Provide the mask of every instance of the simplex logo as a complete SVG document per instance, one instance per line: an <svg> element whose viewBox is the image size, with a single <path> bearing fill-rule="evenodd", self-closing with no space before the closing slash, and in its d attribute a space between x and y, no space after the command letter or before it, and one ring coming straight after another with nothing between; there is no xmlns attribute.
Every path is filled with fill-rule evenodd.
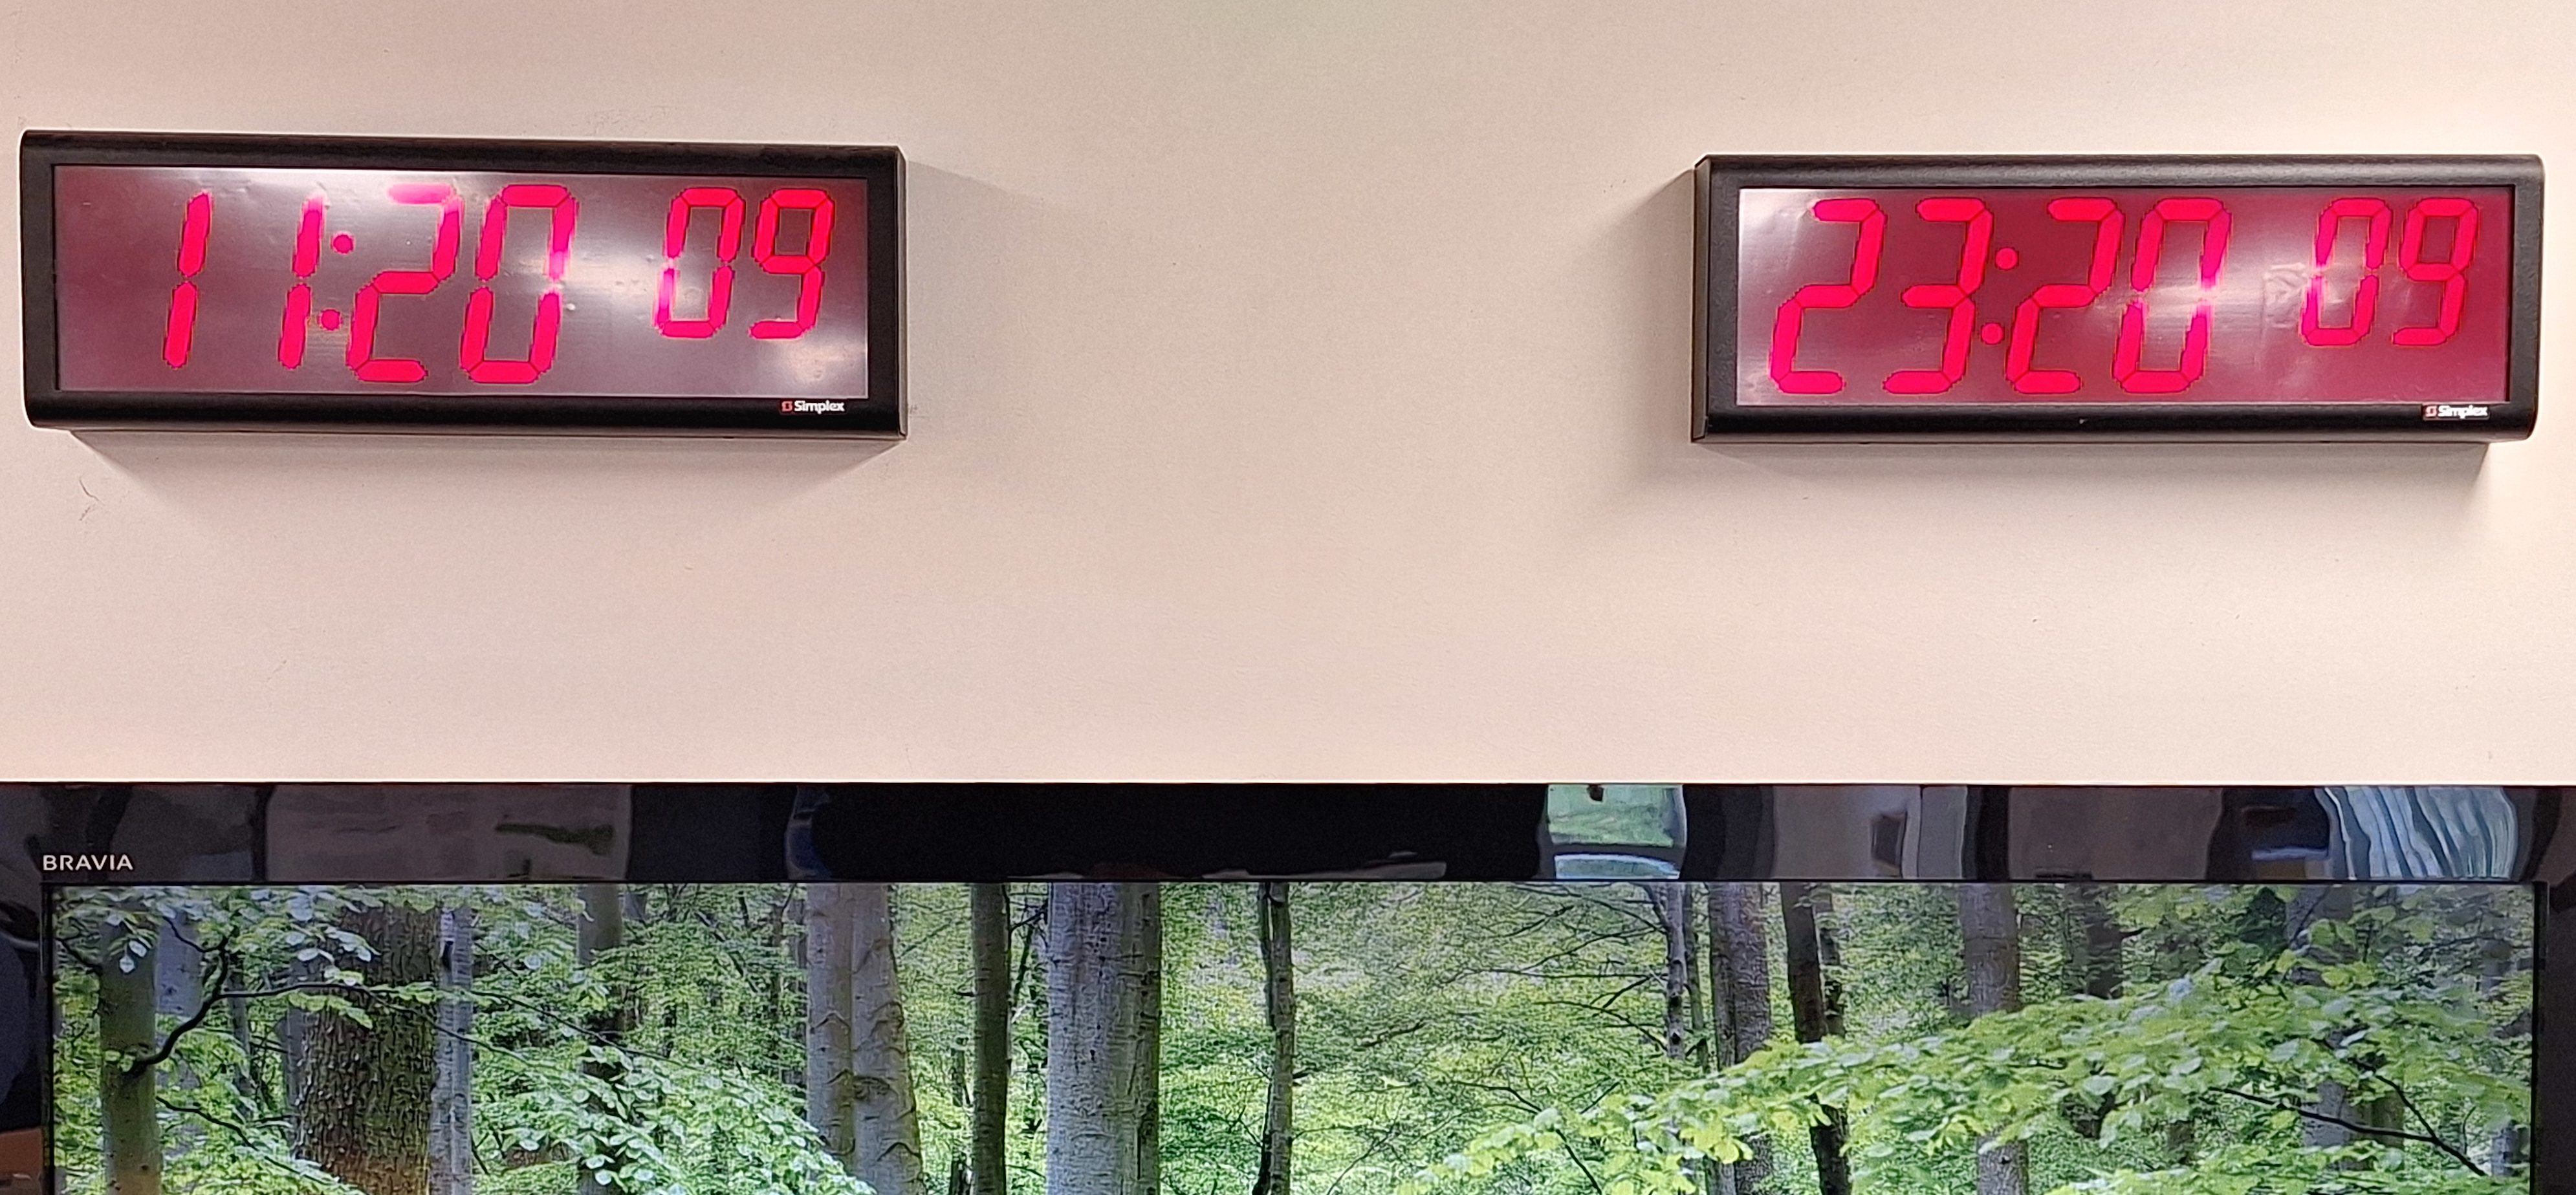
<svg viewBox="0 0 2576 1195"><path fill-rule="evenodd" d="M846 411L846 402L835 400L782 400L780 404L780 414L828 413L837 413Z"/></svg>
<svg viewBox="0 0 2576 1195"><path fill-rule="evenodd" d="M2482 420L2490 417L2489 406L2482 404L2426 404L2422 415L2425 420Z"/></svg>

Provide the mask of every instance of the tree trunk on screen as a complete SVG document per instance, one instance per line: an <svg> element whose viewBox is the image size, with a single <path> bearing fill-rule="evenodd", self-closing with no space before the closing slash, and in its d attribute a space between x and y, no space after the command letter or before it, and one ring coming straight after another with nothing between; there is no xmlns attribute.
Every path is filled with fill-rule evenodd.
<svg viewBox="0 0 2576 1195"><path fill-rule="evenodd" d="M788 957L794 954L788 932L788 920L791 909L801 908L792 895L764 892L766 899L759 910L755 912L750 892L737 890L737 905L744 926L759 926L765 957L774 958ZM774 1021L782 1012L783 987L778 969L770 968L762 989L763 1007L768 1018Z"/></svg>
<svg viewBox="0 0 2576 1195"><path fill-rule="evenodd" d="M1774 1033L1771 968L1766 927L1766 888L1754 883L1710 883L1703 886L1710 926L1709 980L1715 1035L1713 1059L1718 1068L1735 1065L1767 1045ZM1766 1136L1750 1141L1750 1157L1728 1168L1735 1195L1759 1195L1768 1185L1773 1164L1772 1145Z"/></svg>
<svg viewBox="0 0 2576 1195"><path fill-rule="evenodd" d="M1258 1175L1252 1189L1255 1195L1290 1195L1294 1130L1293 1102L1296 1066L1296 1005L1292 927L1289 885L1282 883L1263 883L1258 889L1260 941L1265 982L1265 1008L1271 1036L1268 1090Z"/></svg>
<svg viewBox="0 0 2576 1195"><path fill-rule="evenodd" d="M809 987L813 977L812 960L813 941L807 931L809 914L803 886L790 886L787 898L778 910L778 936L795 968L803 973ZM793 1002L780 970L773 970L766 993L767 1005L772 1015L771 1023L792 1034L794 1040L801 1048L809 1039L804 1022L810 1012L810 993L794 1024L787 1016ZM805 1059L800 1055L782 1058L784 1065L779 1074L780 1084L790 1089L801 1090L806 1081Z"/></svg>
<svg viewBox="0 0 2576 1195"><path fill-rule="evenodd" d="M158 1015L185 1018L195 1012L202 998L205 967L204 953L194 944L197 934L193 920L182 914L162 919L158 930L155 951L155 1002Z"/></svg>
<svg viewBox="0 0 2576 1195"><path fill-rule="evenodd" d="M881 1195L923 1195L922 1162L910 1058L896 959L896 939L891 886L883 884L847 885L854 927L851 1028L857 1176Z"/></svg>
<svg viewBox="0 0 2576 1195"><path fill-rule="evenodd" d="M2285 911L2285 939L2293 950L2302 946L2310 928L2321 921L2349 919L2354 909L2354 889L2345 885L2321 885L2300 889ZM2322 1081L2314 1099L2307 1103L2301 1127L2303 1142L2311 1147L2338 1147L2352 1143L2352 1130L2327 1119L2358 1122L2345 1085L2331 1079ZM2321 982L2315 971L2304 968L2292 973L2292 980L2304 983ZM2336 961L2312 950L2311 955L2321 962Z"/></svg>
<svg viewBox="0 0 2576 1195"><path fill-rule="evenodd" d="M852 1014L854 1003L855 908L844 885L817 883L805 888L806 963L805 1083L807 1119L829 1154L840 1161L846 1171L856 1174L856 1084Z"/></svg>
<svg viewBox="0 0 2576 1195"><path fill-rule="evenodd" d="M1012 975L1012 1018L1043 1016L1047 978L1044 963L1046 930L1050 923L1051 885L1040 885L1028 916L1020 927ZM1018 1103L1022 1133L1033 1135L1042 1133L1048 1105L1042 1090L1039 1098L1022 1098ZM1023 1082L1035 1082L1043 1089L1049 1059L1041 1045L1041 1052L1028 1062Z"/></svg>
<svg viewBox="0 0 2576 1195"><path fill-rule="evenodd" d="M2491 1177L2510 1177L2527 1156L2527 1139L2524 1131L2510 1116L2500 1118L2485 1127L2482 1164ZM2513 950L2499 936L2489 948L2487 959L2481 969L2480 994L2487 1000L2499 999L2505 979L2516 970L2516 957ZM2497 1026L2495 1036L2507 1040L2529 1036L2532 1027L2530 1013L2526 1012L2509 1023Z"/></svg>
<svg viewBox="0 0 2576 1195"><path fill-rule="evenodd" d="M2062 951L2067 962L2064 980L2070 990L2099 999L2115 998L2125 981L2124 952L2125 936L2115 920L2109 884L2075 883L2066 889L2067 915L2062 934ZM2062 1109L2074 1131L2089 1139L2100 1140L2106 1118L2116 1105L2116 1093L2090 1098L2071 1094Z"/></svg>
<svg viewBox="0 0 2576 1195"><path fill-rule="evenodd" d="M973 1133L974 1100L972 1068L967 1050L953 1048L947 1052L950 1106L966 1110L969 1120L969 1140L964 1148L952 1149L948 1156L948 1172L945 1185L946 1195L973 1195L972 1168L969 1160L974 1146Z"/></svg>
<svg viewBox="0 0 2576 1195"><path fill-rule="evenodd" d="M174 1023L196 1014L204 1000L207 959L197 943L198 931L193 919L184 913L175 913L160 920L155 948L155 1014ZM175 1055L161 1062L154 1082L162 1092L172 1093L179 1101L193 1104L202 1102L197 1093L204 1080L186 1060ZM204 1143L205 1125L185 1119L165 1128L160 1147L165 1161L187 1156Z"/></svg>
<svg viewBox="0 0 2576 1195"><path fill-rule="evenodd" d="M626 946L628 904L623 884L597 883L580 886L581 920L577 930L577 957L584 968L598 963L606 953ZM636 1020L632 995L622 981L611 981L608 1006L589 1015L584 1029L594 1055L582 1068L585 1074L614 1085L622 1079L624 1067L620 1048ZM585 1167L578 1185L579 1195L609 1195L613 1188L598 1181ZM625 1160L611 1156L612 1166Z"/></svg>
<svg viewBox="0 0 2576 1195"><path fill-rule="evenodd" d="M1007 1144L1009 1086L1013 1049L1011 1034L1012 977L1010 968L1009 889L1007 884L976 884L970 890L970 925L974 1011L974 1073L971 1139L971 1195L1008 1195Z"/></svg>
<svg viewBox="0 0 2576 1195"><path fill-rule="evenodd" d="M435 1016L437 1065L432 1098L431 1195L474 1195L474 1156L471 1107L474 949L476 929L473 910L459 907L441 913L439 985L448 995L439 1005Z"/></svg>
<svg viewBox="0 0 2576 1195"><path fill-rule="evenodd" d="M253 1029L249 998L237 995L225 998L228 1027L243 1061L235 1074L241 1091L250 1098L262 1116L275 1116L279 1109ZM229 972L239 976L243 971L239 954L229 957Z"/></svg>
<svg viewBox="0 0 2576 1195"><path fill-rule="evenodd" d="M2303 1106L2310 1115L2301 1124L2303 1144L2311 1147L2330 1148L2350 1144L2354 1133L2340 1121L2351 1122L2354 1118L2345 1087L2339 1081L2327 1080L2322 1082L2315 1098Z"/></svg>
<svg viewBox="0 0 2576 1195"><path fill-rule="evenodd" d="M1161 1195L1159 1144L1163 925L1159 886L1131 884L1138 907L1136 956L1139 960L1137 1031L1138 1047L1130 1061L1129 1086L1138 1094L1137 1167L1139 1195Z"/></svg>
<svg viewBox="0 0 2576 1195"><path fill-rule="evenodd" d="M1662 1047L1667 1057L1678 1062L1699 1052L1698 987L1692 938L1695 922L1689 885L1678 882L1655 882L1644 885L1663 933L1665 953L1662 983L1664 997Z"/></svg>
<svg viewBox="0 0 2576 1195"><path fill-rule="evenodd" d="M1960 887L1958 896L1969 1011L1973 1017L2021 1008L2019 919L2014 889L2007 884L1970 884ZM1976 1161L1977 1195L2027 1195L2026 1148L2020 1141L2000 1144L1981 1142Z"/></svg>
<svg viewBox="0 0 2576 1195"><path fill-rule="evenodd" d="M290 1123L289 1138L300 1137L305 1102L302 1084L309 1067L305 1064L310 1051L316 1013L290 1008L280 1016L277 1030L280 1049L280 1085ZM287 967L287 979L297 984L318 982L322 975L320 963L309 960L298 960Z"/></svg>
<svg viewBox="0 0 2576 1195"><path fill-rule="evenodd" d="M2117 924L2111 902L2111 885L2081 882L2068 887L2070 925L2066 952L2071 963L2070 987L2101 1000L2115 998L2125 980L2124 953L2125 935Z"/></svg>
<svg viewBox="0 0 2576 1195"><path fill-rule="evenodd" d="M1714 1001L1718 998L1714 990L1704 990L1699 954L1703 936L1705 914L1696 887L1677 881L1673 886L1680 912L1679 941L1689 1014L1687 1026L1691 1041L1689 1056L1696 1069L1704 1072L1712 1069L1716 1056L1713 1039Z"/></svg>
<svg viewBox="0 0 2576 1195"><path fill-rule="evenodd" d="M1797 1038L1803 1042L1817 1041L1842 1032L1838 946L1831 928L1831 889L1819 884L1783 883L1781 887L1790 996ZM1846 1150L1847 1125L1841 1110L1828 1108L1826 1123L1810 1127L1810 1136L1817 1163L1820 1195L1852 1195Z"/></svg>
<svg viewBox="0 0 2576 1195"><path fill-rule="evenodd" d="M420 1004L357 992L350 999L372 1022L371 1028L330 1010L314 1014L302 1060L296 1153L369 1195L427 1195L430 1184L429 1144L437 1053L436 1012ZM387 906L353 911L341 918L341 927L366 940L375 951L372 960L343 959L343 965L359 972L369 987L433 983L438 978L439 917L433 911Z"/></svg>
<svg viewBox="0 0 2576 1195"><path fill-rule="evenodd" d="M1705 1023L1699 1004L1700 992L1695 943L1698 919L1691 885L1680 882L1651 882L1642 884L1663 934L1665 950L1663 977L1664 1009L1662 1048L1668 1059L1677 1062L1687 1060L1706 1068ZM1716 1192L1721 1182L1715 1163L1703 1161L1692 1167L1701 1192Z"/></svg>
<svg viewBox="0 0 2576 1195"><path fill-rule="evenodd" d="M1160 949L1159 895L1150 884L1065 883L1053 885L1048 901L1045 946L1048 1023L1046 1180L1048 1195L1155 1195L1160 1177L1156 1161L1158 1098L1157 1082Z"/></svg>
<svg viewBox="0 0 2576 1195"><path fill-rule="evenodd" d="M2386 1144L2396 1145L2400 1139L2382 1134L2401 1132L2407 1128L2407 1108L2402 1096L2385 1082L2365 1082L2343 1092L2349 1119L2363 1128L2382 1132L2354 1134ZM2339 885L2319 902L2318 915L2349 919L2358 909L2361 892L2352 887ZM2354 1053L2351 1061L2366 1073L2376 1072L2388 1060L2381 1047L2373 1043ZM2357 961L2360 952L2339 952L2327 962ZM2300 978L2313 982L2312 978L2301 974Z"/></svg>
<svg viewBox="0 0 2576 1195"><path fill-rule="evenodd" d="M157 1067L134 1062L158 1049L155 1007L157 944L149 938L136 940L144 952L138 956L116 942L100 961L97 1011L102 1058L100 1078L103 1157L109 1195L160 1195L164 1157L159 1123Z"/></svg>

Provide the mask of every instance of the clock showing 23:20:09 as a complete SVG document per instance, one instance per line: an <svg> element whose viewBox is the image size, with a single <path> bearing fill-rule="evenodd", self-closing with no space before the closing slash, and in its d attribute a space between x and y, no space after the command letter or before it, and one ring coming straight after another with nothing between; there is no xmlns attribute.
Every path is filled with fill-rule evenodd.
<svg viewBox="0 0 2576 1195"><path fill-rule="evenodd" d="M2539 163L2529 158L2303 159L1709 159L1700 170L1700 435L1805 435L2202 433L2509 438L2529 431L2535 395Z"/></svg>

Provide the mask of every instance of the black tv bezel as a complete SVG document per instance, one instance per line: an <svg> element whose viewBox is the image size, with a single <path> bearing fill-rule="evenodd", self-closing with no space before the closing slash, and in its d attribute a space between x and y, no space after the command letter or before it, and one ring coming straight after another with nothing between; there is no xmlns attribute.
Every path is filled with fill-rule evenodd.
<svg viewBox="0 0 2576 1195"><path fill-rule="evenodd" d="M1711 156L1698 163L1696 181L1693 402L1695 440L2094 440L2099 439L2499 441L2526 438L2538 419L2543 166L2532 155L2253 156L2140 155L1991 156ZM1739 196L1747 188L2412 187L2443 185L2512 189L2512 267L2505 395L2483 420L2430 420L2423 404L2142 402L1790 406L1741 404L1736 381Z"/></svg>
<svg viewBox="0 0 2576 1195"><path fill-rule="evenodd" d="M894 147L402 138L29 130L19 140L25 409L32 424L72 430L357 431L901 438L904 434L902 154ZM811 396L713 397L536 394L508 396L339 393L318 394L67 391L59 385L54 168L69 165L490 171L559 174L698 174L856 179L867 183L868 395L839 412L782 414L781 399Z"/></svg>

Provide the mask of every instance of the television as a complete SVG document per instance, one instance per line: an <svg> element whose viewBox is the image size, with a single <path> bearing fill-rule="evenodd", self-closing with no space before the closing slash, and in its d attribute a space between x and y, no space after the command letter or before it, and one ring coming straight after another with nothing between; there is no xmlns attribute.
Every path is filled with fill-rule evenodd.
<svg viewBox="0 0 2576 1195"><path fill-rule="evenodd" d="M0 896L32 1018L7 1109L45 1137L23 1188L79 1195L587 1195L592 1192L1198 1194L2128 1195L2132 1192L2562 1193L2571 1189L2569 983L2542 965L2567 940L2576 848L2560 789L2453 786L2098 788L1914 785L134 785L41 785L0 793L16 886Z"/></svg>

